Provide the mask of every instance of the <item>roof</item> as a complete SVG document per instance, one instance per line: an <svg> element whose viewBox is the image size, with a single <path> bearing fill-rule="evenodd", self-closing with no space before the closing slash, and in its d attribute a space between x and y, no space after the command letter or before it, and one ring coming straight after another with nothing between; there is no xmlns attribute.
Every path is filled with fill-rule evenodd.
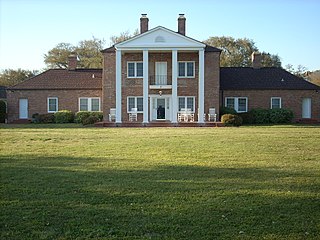
<svg viewBox="0 0 320 240"><path fill-rule="evenodd" d="M7 98L6 91L6 87L4 86L0 86L0 99L6 99Z"/></svg>
<svg viewBox="0 0 320 240"><path fill-rule="evenodd" d="M296 76L281 68L273 67L268 67L256 69L249 67L220 67L220 86L221 90L319 90L320 87L311 83L307 81L302 78Z"/></svg>
<svg viewBox="0 0 320 240"><path fill-rule="evenodd" d="M148 48L156 48L154 49L161 48L205 48L205 51L210 52L220 52L223 50L208 45L195 39L189 37L173 31L162 26L158 26L143 33L132 37L103 50L101 52L105 53L108 52L113 52L117 49L135 48L140 49L145 47Z"/></svg>
<svg viewBox="0 0 320 240"><path fill-rule="evenodd" d="M14 90L43 90L48 89L46 90L77 89L102 89L102 69L78 69L74 70L62 69L50 69L34 77L28 79L20 83L9 88Z"/></svg>

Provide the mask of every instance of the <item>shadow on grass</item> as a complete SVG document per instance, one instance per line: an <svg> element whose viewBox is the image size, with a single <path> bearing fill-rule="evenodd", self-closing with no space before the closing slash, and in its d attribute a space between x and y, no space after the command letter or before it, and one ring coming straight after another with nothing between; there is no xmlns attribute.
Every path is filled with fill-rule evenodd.
<svg viewBox="0 0 320 240"><path fill-rule="evenodd" d="M316 239L319 233L320 206L319 201L319 173L296 171L292 172L269 168L211 168L207 167L166 165L145 169L112 169L93 164L95 159L65 157L44 159L36 156L28 156L28 162L19 158L1 158L2 165L1 170L1 239L83 239L94 238L117 239L267 239L301 239L305 237Z"/></svg>

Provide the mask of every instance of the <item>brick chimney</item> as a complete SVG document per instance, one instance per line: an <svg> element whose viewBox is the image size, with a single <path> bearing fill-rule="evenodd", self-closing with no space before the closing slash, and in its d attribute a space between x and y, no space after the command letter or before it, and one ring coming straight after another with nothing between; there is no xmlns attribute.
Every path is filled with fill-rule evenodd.
<svg viewBox="0 0 320 240"><path fill-rule="evenodd" d="M148 26L149 18L148 20L147 14L141 14L140 23L140 34L141 34L148 31Z"/></svg>
<svg viewBox="0 0 320 240"><path fill-rule="evenodd" d="M251 56L252 58L252 68L257 69L261 68L261 63L262 57L261 53L257 52L253 52Z"/></svg>
<svg viewBox="0 0 320 240"><path fill-rule="evenodd" d="M185 14L179 14L178 23L178 32L179 34L186 35L186 19L184 15Z"/></svg>
<svg viewBox="0 0 320 240"><path fill-rule="evenodd" d="M73 54L69 55L68 60L68 70L75 70L77 67L77 56L74 52Z"/></svg>

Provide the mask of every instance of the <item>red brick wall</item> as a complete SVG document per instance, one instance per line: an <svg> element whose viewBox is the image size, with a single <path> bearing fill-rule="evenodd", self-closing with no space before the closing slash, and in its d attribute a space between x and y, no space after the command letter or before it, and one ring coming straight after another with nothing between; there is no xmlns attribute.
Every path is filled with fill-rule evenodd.
<svg viewBox="0 0 320 240"><path fill-rule="evenodd" d="M294 111L295 117L297 119L301 118L302 114L302 98L311 98L312 104L312 118L320 118L320 93L318 93L314 90L225 90L221 96L221 102L224 106L226 97L248 97L248 110L255 108L261 108L270 109L271 105L271 97L281 97L282 108L286 108L290 109Z"/></svg>
<svg viewBox="0 0 320 240"><path fill-rule="evenodd" d="M47 97L58 97L58 110L69 110L75 112L79 111L79 97L98 97L102 98L101 90L97 90L14 90L14 92L8 91L8 97L7 95L8 103L8 122L19 119L19 99L28 99L28 117L31 118L34 113L44 114L48 113L47 104ZM100 105L101 109L102 111L102 105Z"/></svg>
<svg viewBox="0 0 320 240"><path fill-rule="evenodd" d="M215 107L219 112L219 53L209 52L205 54L205 111L207 114L209 107ZM127 61L143 61L143 54L142 53L126 53L122 55L122 121L128 121L127 106L127 96L143 96L143 78L127 78ZM107 121L110 108L115 108L115 92L115 53L110 53L108 52L104 54L103 90L103 107L106 111L104 116ZM178 96L196 96L195 108L198 109L198 76L199 68L198 63L199 57L197 52L183 53L179 52L178 55L178 61L195 61L195 78L178 78ZM167 62L167 70L168 78L172 76L172 52L167 52L165 53L149 53L149 76L155 75L155 62ZM149 94L158 94L159 90L153 90L149 89ZM172 90L163 90L163 94L172 94ZM142 121L142 114L138 114L138 121Z"/></svg>

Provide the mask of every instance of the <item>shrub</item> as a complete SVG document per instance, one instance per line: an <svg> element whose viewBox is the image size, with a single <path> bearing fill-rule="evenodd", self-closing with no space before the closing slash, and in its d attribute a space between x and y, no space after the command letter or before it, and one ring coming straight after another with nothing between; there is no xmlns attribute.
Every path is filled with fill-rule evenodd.
<svg viewBox="0 0 320 240"><path fill-rule="evenodd" d="M101 112L95 112L83 111L79 111L81 112L77 112L75 116L75 121L78 123L82 123L83 125L87 125L85 124L84 124L87 118L89 118L91 116L96 117L98 120L95 122L102 121L103 119L103 113ZM91 119L90 121L92 121Z"/></svg>
<svg viewBox="0 0 320 240"><path fill-rule="evenodd" d="M7 116L6 109L6 103L2 100L0 100L0 123L5 123L5 120Z"/></svg>
<svg viewBox="0 0 320 240"><path fill-rule="evenodd" d="M54 123L55 117L54 119L54 115L53 113L41 114L35 113L37 114L33 114L32 117L34 118L34 122L37 123Z"/></svg>
<svg viewBox="0 0 320 240"><path fill-rule="evenodd" d="M94 124L95 123L99 121L100 119L96 116L93 115L89 116L90 117L84 119L82 123L84 125Z"/></svg>
<svg viewBox="0 0 320 240"><path fill-rule="evenodd" d="M270 123L288 123L292 122L294 115L292 111L288 109L270 109Z"/></svg>
<svg viewBox="0 0 320 240"><path fill-rule="evenodd" d="M221 122L225 124L227 126L241 126L243 121L242 122L242 118L240 116L232 114L223 114L221 118Z"/></svg>
<svg viewBox="0 0 320 240"><path fill-rule="evenodd" d="M238 117L239 116L242 118L243 122L243 124L253 124L254 122L254 116L252 112L250 111L251 112L238 113Z"/></svg>
<svg viewBox="0 0 320 240"><path fill-rule="evenodd" d="M253 109L250 111L253 115L254 121L254 123L261 124L266 124L270 123L270 113L269 109Z"/></svg>
<svg viewBox="0 0 320 240"><path fill-rule="evenodd" d="M68 110L63 110L59 111L55 113L54 112L55 122L58 123L72 123L74 120L74 113Z"/></svg>
<svg viewBox="0 0 320 240"><path fill-rule="evenodd" d="M237 113L233 108L223 107L221 107L220 110L220 115L218 116L222 116L226 114L231 114L236 115Z"/></svg>

